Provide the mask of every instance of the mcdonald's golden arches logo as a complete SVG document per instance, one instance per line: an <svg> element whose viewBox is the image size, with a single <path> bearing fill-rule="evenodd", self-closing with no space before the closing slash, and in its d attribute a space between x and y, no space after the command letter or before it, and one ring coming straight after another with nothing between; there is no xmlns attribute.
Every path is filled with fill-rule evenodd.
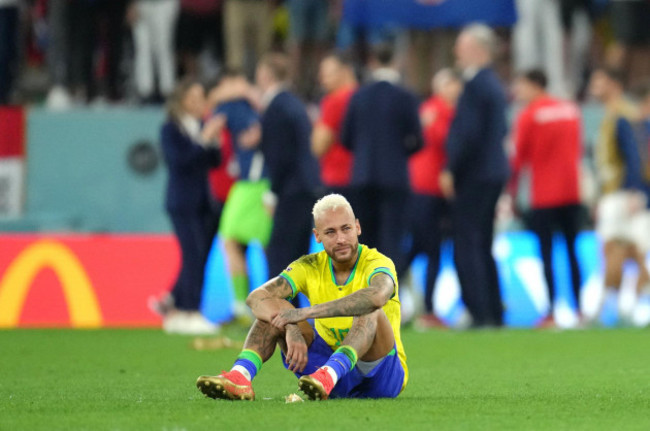
<svg viewBox="0 0 650 431"><path fill-rule="evenodd" d="M90 279L78 258L70 249L60 242L48 239L43 239L35 242L22 251L10 264L0 282L0 327L14 327L18 326L21 313L27 296L35 278L43 269L50 268L55 272L61 284L70 316L71 326L79 328L94 328L102 325L102 317L98 301Z"/></svg>

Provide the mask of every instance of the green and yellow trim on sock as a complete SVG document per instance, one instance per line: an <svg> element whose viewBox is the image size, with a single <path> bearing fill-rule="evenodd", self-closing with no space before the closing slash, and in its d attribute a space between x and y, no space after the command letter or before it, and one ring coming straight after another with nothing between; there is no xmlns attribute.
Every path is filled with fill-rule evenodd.
<svg viewBox="0 0 650 431"><path fill-rule="evenodd" d="M355 349L352 347L348 345L344 345L336 349L334 353L341 353L345 355L351 361L351 365L350 369L354 369L355 366L358 360L358 355Z"/></svg>
<svg viewBox="0 0 650 431"><path fill-rule="evenodd" d="M248 360L254 364L258 371L262 368L263 361L261 357L258 353L253 350L247 349L243 349L237 358L238 359L244 359Z"/></svg>

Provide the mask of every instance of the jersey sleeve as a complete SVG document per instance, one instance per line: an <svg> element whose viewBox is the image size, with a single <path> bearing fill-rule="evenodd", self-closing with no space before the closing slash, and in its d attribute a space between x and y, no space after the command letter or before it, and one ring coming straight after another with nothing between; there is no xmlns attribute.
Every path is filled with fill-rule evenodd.
<svg viewBox="0 0 650 431"><path fill-rule="evenodd" d="M308 269L304 262L302 262L302 258L290 264L279 276L285 279L290 284L292 291L291 296L285 299L290 300L295 298L299 292L306 293L306 285L308 277Z"/></svg>
<svg viewBox="0 0 650 431"><path fill-rule="evenodd" d="M378 254L378 255L367 261L364 270L364 275L365 284L369 286L373 277L381 273L388 275L393 281L395 288L392 298L397 294L398 284L395 267L392 260L382 255Z"/></svg>

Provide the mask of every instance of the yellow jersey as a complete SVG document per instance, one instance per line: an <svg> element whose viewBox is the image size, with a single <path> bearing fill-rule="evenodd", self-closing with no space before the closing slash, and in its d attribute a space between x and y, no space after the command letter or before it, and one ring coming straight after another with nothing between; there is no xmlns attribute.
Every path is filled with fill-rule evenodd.
<svg viewBox="0 0 650 431"><path fill-rule="evenodd" d="M625 176L625 163L620 148L617 129L619 120L624 119L632 123L636 122L639 117L637 109L634 105L626 100L621 100L613 106L607 108L603 119L601 123L597 142L595 150L595 160L597 165L602 192L603 194L612 193L621 189Z"/></svg>
<svg viewBox="0 0 650 431"><path fill-rule="evenodd" d="M401 314L396 273L392 260L382 254L375 249L371 249L364 245L359 245L357 260L349 277L345 284L341 285L337 284L331 259L325 251L303 256L295 261L280 274L291 286L293 292L291 299L299 293L303 293L309 300L312 305L333 301L347 296L361 289L368 287L372 278L379 273L384 273L390 276L395 284L395 291L393 296L383 308L386 315L392 327L396 344L397 353L404 370L404 388L408 380L408 371L406 363L406 357L400 335ZM353 321L353 317L315 318L315 328L318 333L332 349L336 349L341 343L351 328Z"/></svg>

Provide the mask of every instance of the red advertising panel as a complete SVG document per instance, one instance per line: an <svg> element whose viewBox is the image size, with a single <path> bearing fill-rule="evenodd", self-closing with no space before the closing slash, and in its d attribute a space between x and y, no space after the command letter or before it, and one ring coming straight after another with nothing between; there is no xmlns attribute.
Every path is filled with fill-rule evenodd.
<svg viewBox="0 0 650 431"><path fill-rule="evenodd" d="M25 113L23 107L16 107L0 106L0 158L17 157L23 157L25 144Z"/></svg>
<svg viewBox="0 0 650 431"><path fill-rule="evenodd" d="M161 320L147 308L148 298L169 289L176 277L180 262L178 246L172 236L159 235L1 235L0 241L0 328L19 327L40 327L47 326L89 328L95 327L146 326L158 326Z"/></svg>

